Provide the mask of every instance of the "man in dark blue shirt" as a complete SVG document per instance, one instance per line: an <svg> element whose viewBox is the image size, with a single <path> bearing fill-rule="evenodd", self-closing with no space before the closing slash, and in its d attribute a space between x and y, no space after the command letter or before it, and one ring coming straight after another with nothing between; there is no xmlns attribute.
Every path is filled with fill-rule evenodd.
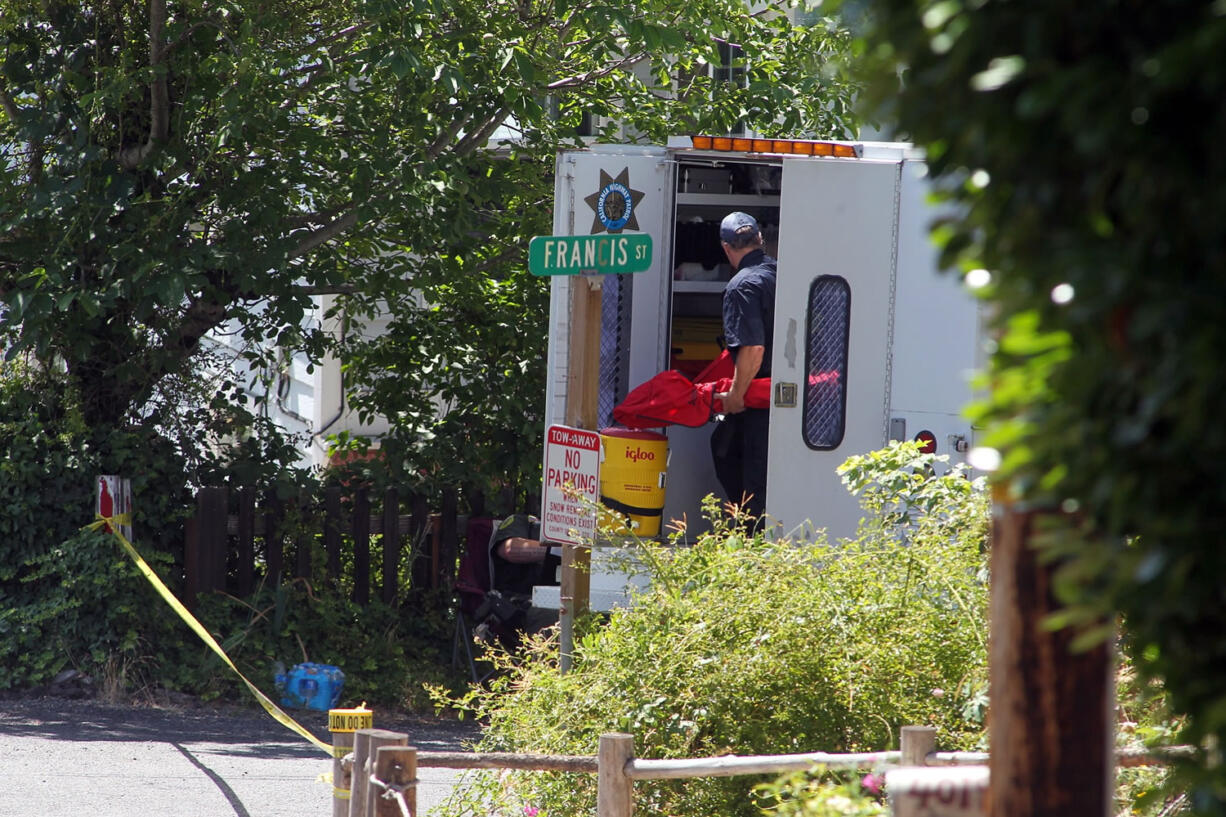
<svg viewBox="0 0 1226 817"><path fill-rule="evenodd" d="M736 273L725 287L722 310L725 341L734 361L735 371L730 391L716 395L722 399L726 416L712 435L711 445L716 474L729 500L738 503L759 523L765 512L769 418L769 408L745 408L744 397L752 379L770 376L771 366L777 261L764 252L762 233L756 220L744 212L733 212L724 217L720 227L721 247Z"/></svg>

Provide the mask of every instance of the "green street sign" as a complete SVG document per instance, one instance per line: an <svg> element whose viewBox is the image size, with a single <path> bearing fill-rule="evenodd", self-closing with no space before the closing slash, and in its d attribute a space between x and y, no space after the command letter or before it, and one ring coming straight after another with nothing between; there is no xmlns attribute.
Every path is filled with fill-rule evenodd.
<svg viewBox="0 0 1226 817"><path fill-rule="evenodd" d="M642 272L650 268L652 261L652 240L650 235L638 233L634 234L600 234L580 236L536 236L531 239L529 249L529 269L532 274L540 276L588 274L624 274Z"/></svg>

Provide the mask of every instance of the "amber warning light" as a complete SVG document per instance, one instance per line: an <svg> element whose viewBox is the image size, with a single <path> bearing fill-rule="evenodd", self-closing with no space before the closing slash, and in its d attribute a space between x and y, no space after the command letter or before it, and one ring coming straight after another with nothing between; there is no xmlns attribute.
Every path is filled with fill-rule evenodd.
<svg viewBox="0 0 1226 817"><path fill-rule="evenodd" d="M762 153L809 156L830 156L848 158L862 158L863 148L860 144L810 140L776 139L721 136L697 135L691 137L692 147L696 150L707 150L748 153Z"/></svg>

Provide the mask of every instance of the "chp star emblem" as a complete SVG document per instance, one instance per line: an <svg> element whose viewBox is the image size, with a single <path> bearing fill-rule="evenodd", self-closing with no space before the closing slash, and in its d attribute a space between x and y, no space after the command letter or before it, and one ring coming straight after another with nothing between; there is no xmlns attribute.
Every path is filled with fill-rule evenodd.
<svg viewBox="0 0 1226 817"><path fill-rule="evenodd" d="M599 191L586 197L584 201L595 211L595 217L591 232L595 234L600 232L619 233L624 229L640 230L635 212L645 193L630 188L628 166L615 177L610 176L604 169L600 171Z"/></svg>

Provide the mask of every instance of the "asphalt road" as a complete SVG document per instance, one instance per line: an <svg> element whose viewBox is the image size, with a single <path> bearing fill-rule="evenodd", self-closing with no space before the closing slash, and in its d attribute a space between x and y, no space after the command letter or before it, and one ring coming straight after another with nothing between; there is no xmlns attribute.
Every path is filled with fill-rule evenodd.
<svg viewBox="0 0 1226 817"><path fill-rule="evenodd" d="M333 767L329 756L255 707L123 707L88 701L40 698L0 700L0 770L0 814L30 817L77 815L96 817L328 817L332 814L332 785L320 778ZM376 710L374 726L408 733L410 744L424 750L464 750L479 734L473 723L426 718L383 716ZM419 770L419 814L424 814L449 793L459 771L425 768ZM332 742L326 727L326 712L293 712L299 722L326 743Z"/></svg>

